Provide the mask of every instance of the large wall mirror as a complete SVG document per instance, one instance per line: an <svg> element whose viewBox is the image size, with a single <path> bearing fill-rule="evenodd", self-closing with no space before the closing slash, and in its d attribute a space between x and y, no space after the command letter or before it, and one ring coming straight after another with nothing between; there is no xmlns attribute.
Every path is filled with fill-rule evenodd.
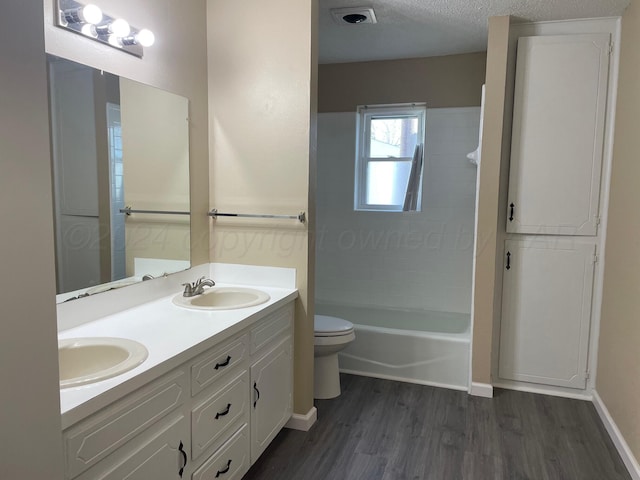
<svg viewBox="0 0 640 480"><path fill-rule="evenodd" d="M149 278L186 269L190 267L190 231L188 99L58 57L48 56L56 255L58 301L120 287Z"/></svg>

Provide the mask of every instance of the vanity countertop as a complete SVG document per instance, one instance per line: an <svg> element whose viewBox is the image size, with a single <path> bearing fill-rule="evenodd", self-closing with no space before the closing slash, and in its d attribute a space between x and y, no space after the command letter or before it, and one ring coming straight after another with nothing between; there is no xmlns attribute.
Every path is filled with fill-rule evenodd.
<svg viewBox="0 0 640 480"><path fill-rule="evenodd" d="M186 361L245 328L296 298L299 294L295 288L284 288L259 285L249 285L242 283L242 287L254 288L265 292L271 297L268 302L252 307L219 311L204 311L190 310L173 305L172 299L178 292L60 332L59 339L82 337L118 337L134 340L143 344L148 350L148 358L140 365L129 371L109 379L77 387L61 389L60 396L63 429L68 427L145 384L177 367ZM217 283L219 287L241 286L235 284Z"/></svg>

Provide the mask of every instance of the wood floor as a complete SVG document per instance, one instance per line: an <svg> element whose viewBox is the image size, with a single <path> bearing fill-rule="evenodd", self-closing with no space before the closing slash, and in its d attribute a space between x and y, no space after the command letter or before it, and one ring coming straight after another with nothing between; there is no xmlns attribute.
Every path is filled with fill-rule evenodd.
<svg viewBox="0 0 640 480"><path fill-rule="evenodd" d="M343 394L335 400L317 400L318 420L308 433L284 429L242 480L391 480L414 479L445 480L614 480L631 479L590 402L496 389L494 399L472 397L463 392L349 375L341 375Z"/></svg>

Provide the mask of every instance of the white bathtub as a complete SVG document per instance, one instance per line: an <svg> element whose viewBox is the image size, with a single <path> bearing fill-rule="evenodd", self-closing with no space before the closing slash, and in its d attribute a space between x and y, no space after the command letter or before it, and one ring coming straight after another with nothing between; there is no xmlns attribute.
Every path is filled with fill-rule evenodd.
<svg viewBox="0 0 640 480"><path fill-rule="evenodd" d="M462 390L466 390L468 386L469 352L470 348L470 314L428 311L407 311L328 304L316 304L316 313L343 318L355 324L356 340L339 355L340 371L347 373Z"/></svg>

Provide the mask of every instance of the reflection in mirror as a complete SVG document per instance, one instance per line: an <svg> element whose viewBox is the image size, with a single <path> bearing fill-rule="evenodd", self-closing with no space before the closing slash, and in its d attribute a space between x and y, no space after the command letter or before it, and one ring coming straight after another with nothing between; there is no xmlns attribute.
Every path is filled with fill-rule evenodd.
<svg viewBox="0 0 640 480"><path fill-rule="evenodd" d="M190 263L188 99L64 59L48 56L52 143L54 206L58 301L120 287L148 278L187 269ZM135 213L136 209L161 213ZM134 214L120 212L129 206Z"/></svg>

